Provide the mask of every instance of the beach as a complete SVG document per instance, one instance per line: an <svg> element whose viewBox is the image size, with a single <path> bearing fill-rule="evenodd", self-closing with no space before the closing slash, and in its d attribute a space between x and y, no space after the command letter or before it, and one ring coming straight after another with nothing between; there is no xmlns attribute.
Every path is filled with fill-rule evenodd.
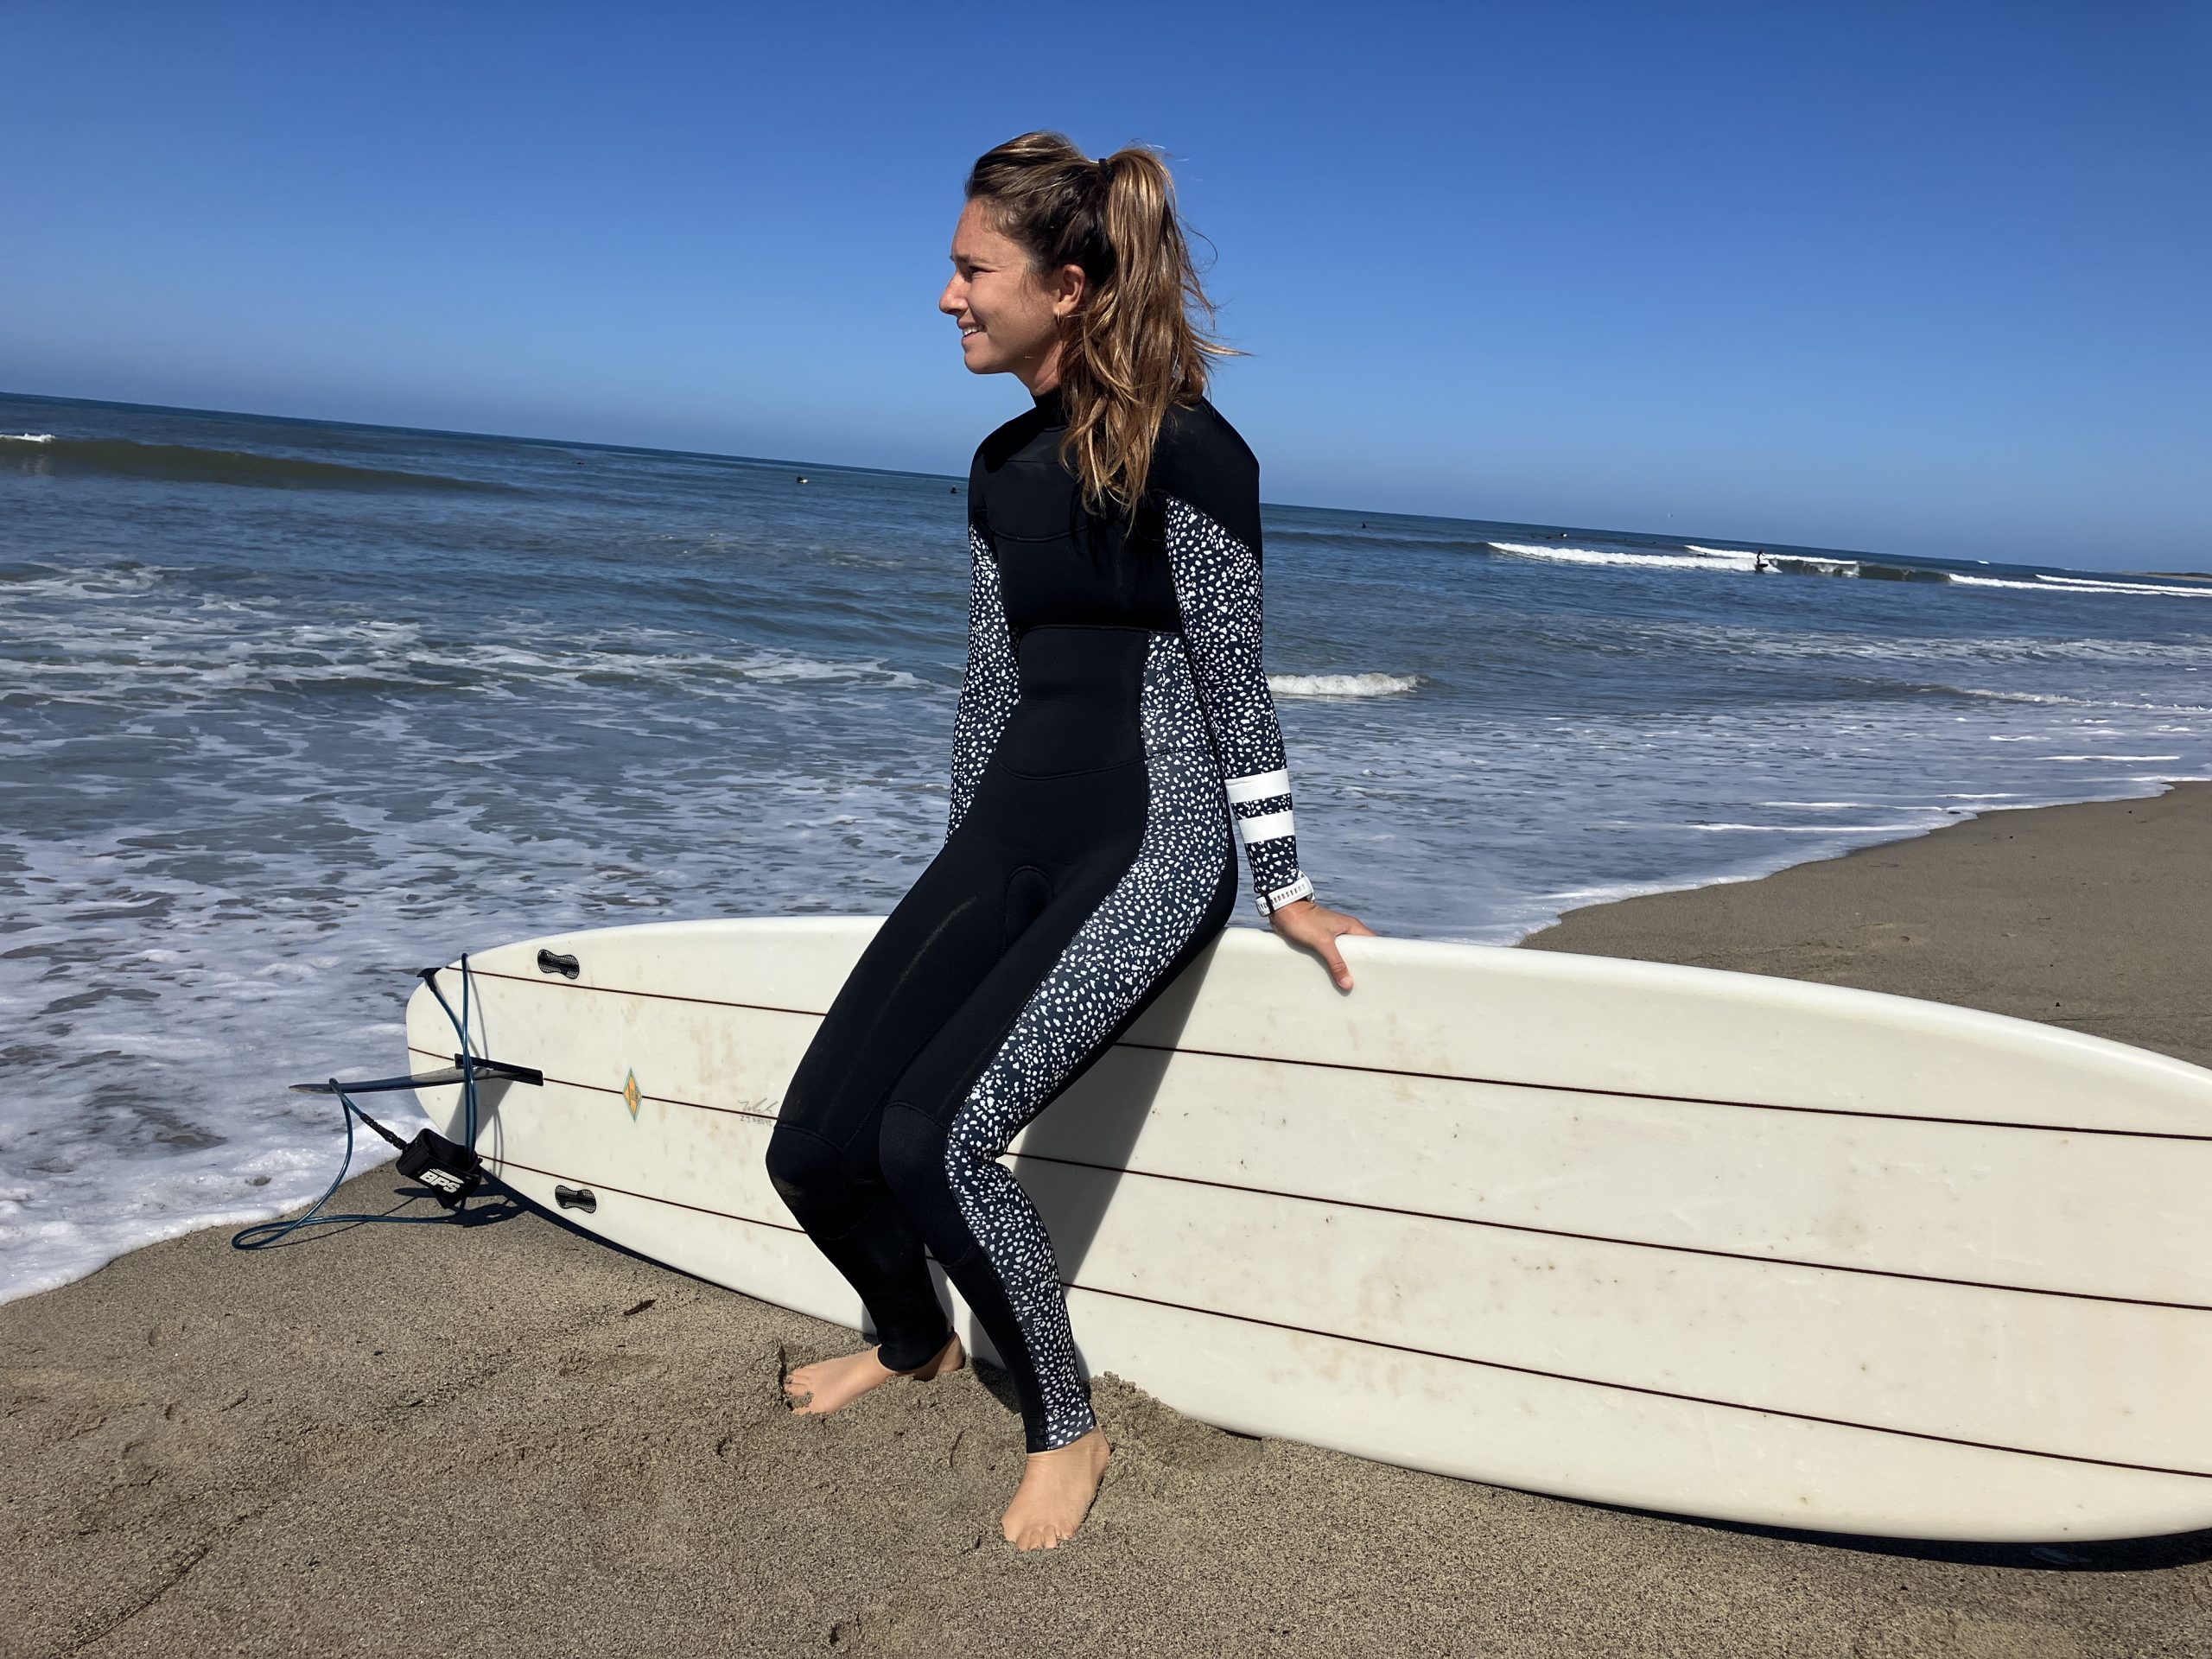
<svg viewBox="0 0 2212 1659"><path fill-rule="evenodd" d="M9 1407L0 1433L8 1497L0 1653L30 1656L440 1650L464 1654L1373 1654L2063 1656L2212 1654L2212 1538L2032 1550L1819 1538L1623 1512L1429 1476L1193 1424L1110 1376L1096 1390L1116 1456L1090 1521L1062 1550L1017 1557L996 1535L1022 1450L1008 1389L987 1370L887 1389L835 1418L793 1417L779 1396L786 1369L854 1344L847 1332L627 1257L544 1217L493 1203L475 1226L355 1226L253 1256L208 1230L130 1252L77 1282L0 1306ZM2152 798L1995 812L1775 874L1573 910L1530 947L1695 963L1928 997L2042 1020L2212 1065L2203 941L2212 935L2212 784L2183 784ZM340 1196L347 1209L435 1216L388 1167L359 1177Z"/></svg>

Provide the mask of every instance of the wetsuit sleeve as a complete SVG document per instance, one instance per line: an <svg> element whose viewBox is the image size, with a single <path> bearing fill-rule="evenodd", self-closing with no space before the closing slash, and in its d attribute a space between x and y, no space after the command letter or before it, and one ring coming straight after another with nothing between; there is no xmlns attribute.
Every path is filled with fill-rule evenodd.
<svg viewBox="0 0 2212 1659"><path fill-rule="evenodd" d="M968 652L956 715L947 835L957 830L1018 698L1018 671L1000 582L999 569L987 529L971 506L969 539L972 569ZM979 499L971 483L971 504Z"/></svg>
<svg viewBox="0 0 2212 1659"><path fill-rule="evenodd" d="M1239 538L1206 512L1173 495L1163 499L1164 535L1188 653L1233 815L1263 910L1313 893L1299 867L1285 747L1262 664L1262 571L1257 541L1257 471L1253 471L1249 512L1236 516L1255 527L1250 541Z"/></svg>

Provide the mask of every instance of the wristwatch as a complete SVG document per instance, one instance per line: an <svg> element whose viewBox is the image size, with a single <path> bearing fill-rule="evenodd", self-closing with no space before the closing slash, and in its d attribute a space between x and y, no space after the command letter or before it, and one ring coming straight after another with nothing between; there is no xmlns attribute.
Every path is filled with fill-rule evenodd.
<svg viewBox="0 0 2212 1659"><path fill-rule="evenodd" d="M1254 902L1262 916L1271 916L1274 911L1292 903L1314 897L1313 885L1308 877L1301 874L1293 883L1270 893L1257 895Z"/></svg>

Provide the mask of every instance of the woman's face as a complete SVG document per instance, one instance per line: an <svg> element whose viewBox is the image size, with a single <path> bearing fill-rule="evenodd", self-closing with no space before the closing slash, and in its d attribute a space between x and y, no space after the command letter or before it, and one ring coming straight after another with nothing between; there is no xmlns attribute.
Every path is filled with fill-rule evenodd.
<svg viewBox="0 0 2212 1659"><path fill-rule="evenodd" d="M1048 282L1033 271L1021 246L995 229L982 200L969 200L957 222L950 250L954 272L940 299L939 308L959 324L964 365L976 374L1013 372L1036 395L1057 384L1062 320L1075 310L1082 297L1084 279L1080 266L1068 265Z"/></svg>

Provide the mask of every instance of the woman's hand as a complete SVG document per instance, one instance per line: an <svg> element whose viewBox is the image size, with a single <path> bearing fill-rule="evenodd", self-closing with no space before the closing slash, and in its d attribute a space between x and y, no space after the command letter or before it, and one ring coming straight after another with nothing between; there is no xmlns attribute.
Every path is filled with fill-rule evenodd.
<svg viewBox="0 0 2212 1659"><path fill-rule="evenodd" d="M1336 944L1337 938L1346 935L1374 937L1373 931L1356 918L1320 906L1311 899L1298 900L1275 910L1268 918L1274 931L1294 944L1319 956L1340 990L1351 990L1353 980Z"/></svg>

